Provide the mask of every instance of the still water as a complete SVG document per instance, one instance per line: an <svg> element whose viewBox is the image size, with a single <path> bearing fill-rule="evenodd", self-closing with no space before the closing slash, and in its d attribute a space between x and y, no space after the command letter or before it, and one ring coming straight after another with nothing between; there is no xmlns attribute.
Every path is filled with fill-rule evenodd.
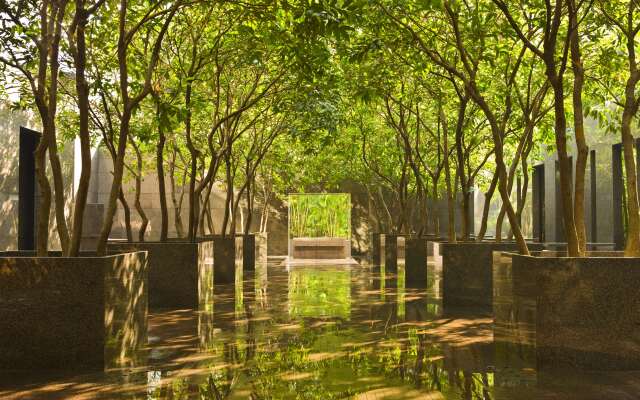
<svg viewBox="0 0 640 400"><path fill-rule="evenodd" d="M59 399L344 399L640 399L640 372L598 373L538 372L527 332L532 327L522 320L508 326L494 326L492 309L442 310L440 272L429 265L429 281L424 289L406 288L403 267L396 274L373 266L329 266L287 267L269 264L256 267L255 273L245 273L234 287L217 288L211 302L196 310L155 310L150 313L147 347L124 365L114 366L101 373L43 375L6 374L0 377L0 399ZM503 297L500 312L513 317L516 313L505 308L509 301Z"/></svg>

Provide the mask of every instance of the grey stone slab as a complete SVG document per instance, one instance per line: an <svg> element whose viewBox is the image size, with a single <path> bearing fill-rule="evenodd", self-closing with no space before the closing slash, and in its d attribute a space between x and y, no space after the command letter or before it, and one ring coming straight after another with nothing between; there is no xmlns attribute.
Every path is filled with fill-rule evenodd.
<svg viewBox="0 0 640 400"><path fill-rule="evenodd" d="M443 280L443 308L472 307L492 307L493 298L493 251L517 251L517 245L512 242L461 242L455 243L439 242L437 246L438 256L434 255L434 259L442 266ZM531 249L541 249L543 245L537 244L528 244Z"/></svg>
<svg viewBox="0 0 640 400"><path fill-rule="evenodd" d="M405 271L405 286L411 288L427 288L427 254L428 240L425 238L406 238Z"/></svg>
<svg viewBox="0 0 640 400"><path fill-rule="evenodd" d="M513 296L519 303L528 305L526 316L533 321L536 349L537 368L542 370L564 368L599 370L637 370L640 366L640 291L640 258L626 258L615 252L592 253L590 258L579 258L557 257L558 253L544 252L530 256L512 255Z"/></svg>
<svg viewBox="0 0 640 400"><path fill-rule="evenodd" d="M195 308L207 301L208 295L206 288L211 286L212 272L213 243L209 241L201 241L194 243L181 240L158 242L110 243L108 247L110 251L147 251L149 255L149 303L151 308Z"/></svg>
<svg viewBox="0 0 640 400"><path fill-rule="evenodd" d="M214 285L222 285L235 284L236 280L236 271L238 266L242 266L243 260L243 240L242 236L213 236L213 256L214 278Z"/></svg>
<svg viewBox="0 0 640 400"><path fill-rule="evenodd" d="M72 258L60 257L34 257L32 253L1 253L0 258L0 359L0 369L100 369L123 362L146 342L147 322L147 254L143 251L102 257L86 256Z"/></svg>

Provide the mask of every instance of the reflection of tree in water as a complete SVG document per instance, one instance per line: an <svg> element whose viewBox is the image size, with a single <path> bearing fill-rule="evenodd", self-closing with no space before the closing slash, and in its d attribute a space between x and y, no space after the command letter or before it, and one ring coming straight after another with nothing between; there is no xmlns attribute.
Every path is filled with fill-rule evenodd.
<svg viewBox="0 0 640 400"><path fill-rule="evenodd" d="M399 290L402 285L394 279L389 279L383 296L371 288L381 286L379 281L373 281L361 300L367 310L351 316L361 316L362 320L348 320L338 317L313 317L291 318L288 312L281 313L265 310L256 292L249 296L245 290L242 313L234 313L237 320L220 325L220 321L213 322L221 328L212 336L206 352L209 357L197 366L201 373L189 377L190 382L171 383L164 396L151 398L190 398L181 393L192 393L191 398L212 399L267 399L282 398L327 399L349 398L390 388L397 389L397 393L430 393L439 392L450 399L489 399L494 374L445 362L445 353L441 337L430 332L451 320L434 320L430 313L428 299L412 292ZM404 303L404 312L399 316L399 303ZM217 304L215 313L221 311Z"/></svg>

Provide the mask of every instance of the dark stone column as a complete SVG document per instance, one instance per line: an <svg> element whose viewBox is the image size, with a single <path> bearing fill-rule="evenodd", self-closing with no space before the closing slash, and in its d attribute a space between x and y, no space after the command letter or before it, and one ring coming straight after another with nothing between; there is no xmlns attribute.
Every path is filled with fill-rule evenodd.
<svg viewBox="0 0 640 400"><path fill-rule="evenodd" d="M533 231L533 238L542 243L544 240L544 164L534 166L532 177L532 203Z"/></svg>
<svg viewBox="0 0 640 400"><path fill-rule="evenodd" d="M243 266L243 271L251 271L255 270L256 254L256 238L254 234L246 234L242 236Z"/></svg>
<svg viewBox="0 0 640 400"><path fill-rule="evenodd" d="M406 238L405 247L406 251L405 256L405 286L409 288L427 288L427 238Z"/></svg>
<svg viewBox="0 0 640 400"><path fill-rule="evenodd" d="M613 224L613 239L616 250L622 250L624 247L625 239L623 217L623 193L624 189L622 159L622 144L616 144L612 146L612 170Z"/></svg>
<svg viewBox="0 0 640 400"><path fill-rule="evenodd" d="M398 260L398 236L395 234L385 234L385 272L397 272Z"/></svg>
<svg viewBox="0 0 640 400"><path fill-rule="evenodd" d="M381 233L372 233L370 236L370 263L373 265L379 265L381 261Z"/></svg>
<svg viewBox="0 0 640 400"><path fill-rule="evenodd" d="M587 242L597 243L598 240L597 235L597 185L596 178L597 180L596 167L596 151L591 149L589 156L589 196L585 198L586 204L586 217L588 222L587 225Z"/></svg>
<svg viewBox="0 0 640 400"><path fill-rule="evenodd" d="M41 133L20 126L19 141L19 179L18 190L19 194L18 215L18 250L35 250L36 242L36 197L37 189L35 163L35 151L40 139Z"/></svg>
<svg viewBox="0 0 640 400"><path fill-rule="evenodd" d="M236 260L236 237L227 237L217 236L213 238L214 246L214 285L225 284L235 284Z"/></svg>

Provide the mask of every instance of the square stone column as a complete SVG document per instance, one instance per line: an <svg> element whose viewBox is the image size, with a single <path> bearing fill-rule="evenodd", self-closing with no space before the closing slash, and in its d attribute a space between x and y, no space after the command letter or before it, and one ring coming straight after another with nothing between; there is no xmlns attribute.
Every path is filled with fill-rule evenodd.
<svg viewBox="0 0 640 400"><path fill-rule="evenodd" d="M407 237L405 243L406 247L405 260L405 286L409 288L427 288L427 238L413 238Z"/></svg>

